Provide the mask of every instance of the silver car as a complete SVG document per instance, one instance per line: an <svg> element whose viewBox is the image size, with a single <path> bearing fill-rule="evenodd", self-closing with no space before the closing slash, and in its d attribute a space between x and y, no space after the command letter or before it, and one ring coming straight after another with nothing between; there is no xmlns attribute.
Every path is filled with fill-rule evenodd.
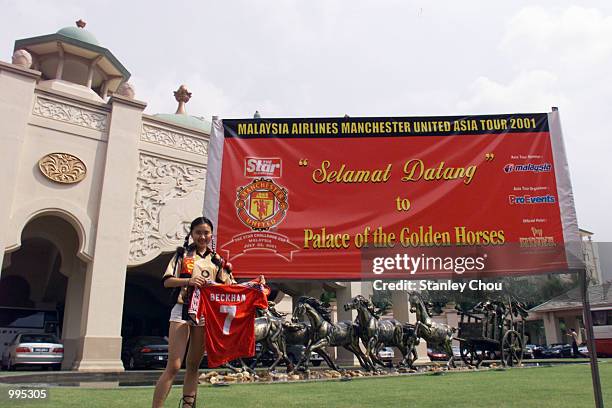
<svg viewBox="0 0 612 408"><path fill-rule="evenodd" d="M22 333L17 335L12 342L8 344L2 356L2 367L8 370L13 370L19 366L30 366L35 365L39 366L50 367L56 370L60 369L64 354L64 347L54 335L48 334L44 334Z"/></svg>
<svg viewBox="0 0 612 408"><path fill-rule="evenodd" d="M390 364L392 364L393 359L395 354L393 348L391 347L383 347L378 353L378 358L385 363Z"/></svg>

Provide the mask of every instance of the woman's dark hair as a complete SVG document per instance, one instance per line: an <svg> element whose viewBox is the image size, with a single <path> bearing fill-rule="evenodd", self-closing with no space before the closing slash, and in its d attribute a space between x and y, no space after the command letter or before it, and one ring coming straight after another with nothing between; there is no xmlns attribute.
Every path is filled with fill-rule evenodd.
<svg viewBox="0 0 612 408"><path fill-rule="evenodd" d="M211 229L211 233L215 230L212 221L206 217L198 217L191 222L189 230L185 237L183 247L177 247L177 256L182 256L185 252L189 252L195 248L195 243L189 244L189 239L194 229L198 226L203 224L207 224ZM213 250L214 253L214 247Z"/></svg>
<svg viewBox="0 0 612 408"><path fill-rule="evenodd" d="M207 224L211 229L211 232L214 232L214 229L212 221L206 217L198 217L191 222L190 228L185 238L183 247L186 249L190 248L189 247L189 239L194 229L198 226L203 224Z"/></svg>

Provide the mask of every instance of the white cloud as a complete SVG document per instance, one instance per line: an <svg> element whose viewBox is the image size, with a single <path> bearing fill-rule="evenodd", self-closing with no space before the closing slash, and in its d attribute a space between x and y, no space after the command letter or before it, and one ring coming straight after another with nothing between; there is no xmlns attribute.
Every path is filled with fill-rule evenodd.
<svg viewBox="0 0 612 408"><path fill-rule="evenodd" d="M602 188L602 184L612 179L612 169L608 166L612 125L607 119L610 115L609 96L612 92L612 81L608 80L612 67L612 16L596 9L573 6L552 8L529 6L516 11L506 22L505 30L499 38L497 47L486 57L496 59L496 69L488 75L481 75L474 79L461 91L455 90L456 99L455 108L465 114L508 112L549 111L552 106L560 106L565 142L573 183L574 194L579 222L582 227L596 232L596 240L612 241L612 221L605 204L612 201L612 189Z"/></svg>
<svg viewBox="0 0 612 408"><path fill-rule="evenodd" d="M506 84L498 82L486 77L478 77L468 88L468 98L457 102L457 110L462 113L487 113L520 112L543 112L550 111L551 107L560 105L569 106L570 99L562 94L559 88L559 78L553 73L541 70L520 72L516 78Z"/></svg>
<svg viewBox="0 0 612 408"><path fill-rule="evenodd" d="M10 59L14 39L51 33L81 17L89 22L87 27L132 73L138 99L148 102L147 113L174 112L177 106L172 94L183 82L194 93L187 112L196 116L249 117L258 109L265 116L364 116L445 115L549 110L553 105L560 108L581 226L596 232L596 238L612 240L612 217L608 216L607 203L612 202L612 189L601 188L601 181L612 180L612 170L606 166L611 146L612 125L608 121L612 88L612 1L594 0L578 3L574 0L458 1L387 0L369 1L308 0L207 2L158 3L153 6L143 1L103 4L65 0L58 3L2 2L5 20L0 27L0 44L3 60Z"/></svg>
<svg viewBox="0 0 612 408"><path fill-rule="evenodd" d="M609 84L609 68L612 62L612 16L603 14L600 10L571 6L564 10L556 12L540 7L528 7L523 9L508 21L506 32L499 46L500 52L507 55L512 65L524 69L544 69L553 70L562 76L565 86L583 87L586 81L604 80Z"/></svg>

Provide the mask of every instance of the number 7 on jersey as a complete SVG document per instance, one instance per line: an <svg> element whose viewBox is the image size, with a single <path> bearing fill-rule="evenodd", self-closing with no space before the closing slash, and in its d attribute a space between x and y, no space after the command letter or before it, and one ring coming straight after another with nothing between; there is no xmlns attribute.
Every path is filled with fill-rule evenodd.
<svg viewBox="0 0 612 408"><path fill-rule="evenodd" d="M236 314L236 305L220 305L220 313L227 313L227 315L224 322L223 330L223 334L228 335L230 334L230 329L231 323L234 318Z"/></svg>

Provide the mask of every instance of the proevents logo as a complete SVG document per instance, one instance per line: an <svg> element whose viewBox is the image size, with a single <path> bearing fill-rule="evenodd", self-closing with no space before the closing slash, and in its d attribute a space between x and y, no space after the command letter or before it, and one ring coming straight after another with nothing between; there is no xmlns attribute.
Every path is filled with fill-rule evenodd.
<svg viewBox="0 0 612 408"><path fill-rule="evenodd" d="M552 168L552 164L550 163L535 164L531 163L523 164L517 164L509 163L504 166L504 172L508 174L514 172L533 172L537 173L544 172L550 172Z"/></svg>
<svg viewBox="0 0 612 408"><path fill-rule="evenodd" d="M515 195L508 195L509 204L514 205L544 204L552 204L556 203L556 198L552 195L537 196L523 195L519 196Z"/></svg>

